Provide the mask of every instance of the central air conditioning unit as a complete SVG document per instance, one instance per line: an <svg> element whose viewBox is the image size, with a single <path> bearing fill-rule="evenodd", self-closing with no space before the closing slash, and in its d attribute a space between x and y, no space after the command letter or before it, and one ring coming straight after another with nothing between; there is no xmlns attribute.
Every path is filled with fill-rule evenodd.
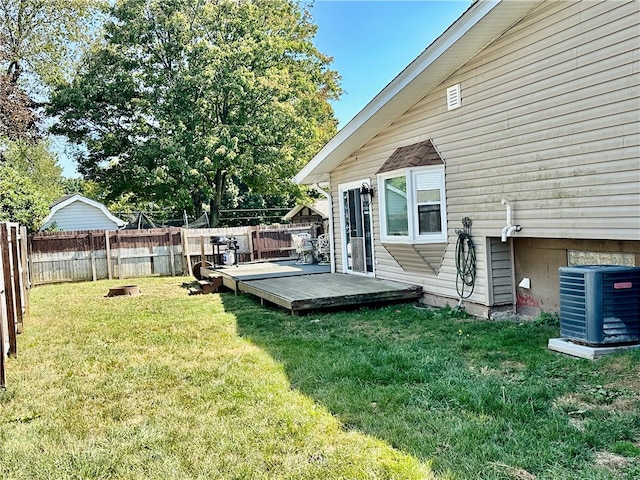
<svg viewBox="0 0 640 480"><path fill-rule="evenodd" d="M588 265L584 266L563 267L559 268L560 292L560 332L564 338L589 345L601 345L626 344L640 342L640 267L631 267L607 265Z"/></svg>

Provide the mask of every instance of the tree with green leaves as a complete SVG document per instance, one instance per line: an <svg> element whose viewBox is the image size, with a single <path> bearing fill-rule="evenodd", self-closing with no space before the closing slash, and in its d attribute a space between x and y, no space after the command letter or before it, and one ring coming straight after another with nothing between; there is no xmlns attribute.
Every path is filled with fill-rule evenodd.
<svg viewBox="0 0 640 480"><path fill-rule="evenodd" d="M48 141L44 140L34 143L27 140L19 140L11 141L0 138L0 153L5 164L11 167L21 176L29 179L47 202L52 203L64 194L64 188L61 168L55 155L51 151Z"/></svg>
<svg viewBox="0 0 640 480"><path fill-rule="evenodd" d="M82 174L107 186L114 198L129 192L136 198L198 215L207 205L213 225L217 225L223 195L232 177L255 193L268 194L285 191L296 193L296 188L289 180L336 131L336 122L329 101L339 96L338 75L328 67L331 59L319 52L312 42L316 29L307 10L292 0L120 0L115 2L105 26L104 42L87 56L80 74L69 83L59 86L54 93L50 112L60 116L55 131L86 147L86 153L77 158Z"/></svg>
<svg viewBox="0 0 640 480"><path fill-rule="evenodd" d="M100 0L0 0L0 64L12 82L17 83L22 79L42 94L42 87L59 83L73 71L73 65L83 46L88 43L104 2Z"/></svg>
<svg viewBox="0 0 640 480"><path fill-rule="evenodd" d="M28 226L30 230L37 230L48 211L49 205L63 193L62 171L48 141L43 136L41 117L43 104L46 103L48 88L71 76L72 66L82 46L90 40L89 23L94 20L100 3L93 0L0 0L0 220L16 221Z"/></svg>
<svg viewBox="0 0 640 480"><path fill-rule="evenodd" d="M36 231L40 228L42 221L49 211L49 205L47 201L29 178L25 177L12 167L5 163L0 163L0 221L9 221L18 222L23 225L27 226L30 231Z"/></svg>
<svg viewBox="0 0 640 480"><path fill-rule="evenodd" d="M34 142L30 139L11 140L6 138L0 138L0 221L14 221L25 225L32 231L37 230L49 210L49 206L64 193L63 186L62 170L58 165L56 156L51 153L47 140L41 140Z"/></svg>

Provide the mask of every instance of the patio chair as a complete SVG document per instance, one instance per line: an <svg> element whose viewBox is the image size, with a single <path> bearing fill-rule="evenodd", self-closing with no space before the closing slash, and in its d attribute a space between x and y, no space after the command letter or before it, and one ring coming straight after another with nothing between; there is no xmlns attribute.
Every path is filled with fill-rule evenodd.
<svg viewBox="0 0 640 480"><path fill-rule="evenodd" d="M322 234L317 237L317 241L315 247L315 253L318 264L325 265L330 263L330 247L329 238L327 234Z"/></svg>
<svg viewBox="0 0 640 480"><path fill-rule="evenodd" d="M292 242L293 246L295 250L298 255L298 261L295 263L304 264L309 264L313 263L313 255L314 249L313 245L311 241L311 235L308 233L298 233L296 234L291 234Z"/></svg>

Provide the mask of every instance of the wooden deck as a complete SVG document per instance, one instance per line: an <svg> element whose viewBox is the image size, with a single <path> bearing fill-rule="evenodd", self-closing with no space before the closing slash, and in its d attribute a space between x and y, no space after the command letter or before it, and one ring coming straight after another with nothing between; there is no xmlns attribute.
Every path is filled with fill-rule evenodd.
<svg viewBox="0 0 640 480"><path fill-rule="evenodd" d="M329 266L317 265L300 265L293 262L272 262L256 264L245 264L234 267L211 270L211 275L222 275L223 284L237 293L247 293L259 297L263 303L268 302L290 310L294 314L314 310L398 301L416 300L421 296L422 290L420 286L348 274L329 273Z"/></svg>
<svg viewBox="0 0 640 480"><path fill-rule="evenodd" d="M202 276L215 275L213 276L221 275L223 279L223 285L237 293L241 293L240 286L241 283L251 280L320 274L330 272L330 265L306 264L298 264L294 261L276 261L272 262L260 262L240 264L237 266L226 266L214 269L202 269Z"/></svg>

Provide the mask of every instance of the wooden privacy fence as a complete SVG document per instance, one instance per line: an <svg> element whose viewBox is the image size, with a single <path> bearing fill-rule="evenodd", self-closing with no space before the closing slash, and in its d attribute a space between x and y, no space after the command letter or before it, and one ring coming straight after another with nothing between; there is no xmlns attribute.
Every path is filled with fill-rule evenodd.
<svg viewBox="0 0 640 480"><path fill-rule="evenodd" d="M316 226L312 224L292 224L288 225L270 225L201 229L187 229L183 230L186 245L185 256L192 260L191 264L204 258L208 262L218 264L222 263L222 258L213 258L226 252L226 247L221 245L215 246L214 239L235 239L237 243L237 253L239 257L239 262L295 258L296 256L295 249L292 245L291 234L304 232L313 234Z"/></svg>
<svg viewBox="0 0 640 480"><path fill-rule="evenodd" d="M0 387L4 388L6 384L5 366L6 367L6 356L17 356L17 334L22 332L24 319L29 310L29 290L27 252L27 236L26 227L20 227L17 223L3 222L0 225L0 270L2 274L0 278Z"/></svg>
<svg viewBox="0 0 640 480"><path fill-rule="evenodd" d="M223 256L227 249L226 239L235 239L238 248L234 252L238 257L239 263L267 259L295 258L296 254L291 242L291 232L313 232L315 225L291 225L259 226L206 229L188 229L171 227L145 230L45 232L39 233L30 238L29 247L31 282L35 285L53 283L147 276L173 276L191 273L191 266L202 261L218 264L223 263Z"/></svg>
<svg viewBox="0 0 640 480"><path fill-rule="evenodd" d="M182 273L181 228L166 228L143 230L97 231L41 232L30 238L31 281L35 285L73 281L78 281L147 276L168 276Z"/></svg>

